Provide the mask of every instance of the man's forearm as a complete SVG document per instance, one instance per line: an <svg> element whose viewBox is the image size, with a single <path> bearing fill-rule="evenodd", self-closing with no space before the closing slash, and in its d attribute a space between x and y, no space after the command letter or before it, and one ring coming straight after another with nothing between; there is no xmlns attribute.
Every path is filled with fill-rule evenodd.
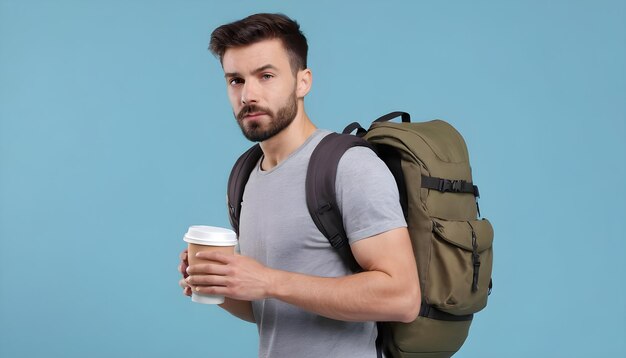
<svg viewBox="0 0 626 358"><path fill-rule="evenodd" d="M238 300L229 298L225 298L225 303L218 305L227 311L231 314L243 320L253 323L255 323L255 320L252 309L251 302L249 301Z"/></svg>
<svg viewBox="0 0 626 358"><path fill-rule="evenodd" d="M398 285L393 278L384 272L374 271L363 272L348 276L335 278L317 277L282 271L274 271L275 278L273 286L269 292L269 296L300 307L304 309L332 319L348 321L396 321L409 322L415 319L420 302L419 290Z"/></svg>
<svg viewBox="0 0 626 358"><path fill-rule="evenodd" d="M336 278L318 277L282 271L269 270L270 277L268 295L310 311L334 319L349 321L391 321L412 322L418 314L420 305L420 293L418 276L407 228L398 228L357 242L351 245L352 252L364 271L356 274Z"/></svg>

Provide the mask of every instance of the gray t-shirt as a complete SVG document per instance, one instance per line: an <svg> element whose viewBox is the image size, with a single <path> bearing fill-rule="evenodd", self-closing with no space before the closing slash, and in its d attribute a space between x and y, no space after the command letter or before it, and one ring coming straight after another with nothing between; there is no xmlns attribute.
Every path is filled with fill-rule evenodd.
<svg viewBox="0 0 626 358"><path fill-rule="evenodd" d="M306 205L305 180L310 155L322 138L331 132L318 129L303 145L277 166L268 171L262 171L259 164L251 174L245 189L240 220L239 247L241 254L251 257L265 265L272 268L322 277L337 277L351 274L349 269L317 228L311 218ZM252 306L260 337L259 357L285 358L298 357L328 357L357 358L376 357L375 342L377 331L375 322L345 322L327 318L275 299L266 299L252 302ZM371 150L361 147L348 149L339 163L336 184L337 198L348 237L351 243L406 225L399 202L399 196L394 179L384 163Z"/></svg>

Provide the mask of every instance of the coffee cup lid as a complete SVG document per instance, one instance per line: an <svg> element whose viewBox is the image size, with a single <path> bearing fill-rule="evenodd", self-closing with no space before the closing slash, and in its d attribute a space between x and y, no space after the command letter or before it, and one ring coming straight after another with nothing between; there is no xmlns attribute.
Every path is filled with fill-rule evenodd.
<svg viewBox="0 0 626 358"><path fill-rule="evenodd" d="M189 228L183 239L185 242L202 245L219 246L233 246L237 244L237 238L235 232L229 229L218 227L197 225L189 227Z"/></svg>

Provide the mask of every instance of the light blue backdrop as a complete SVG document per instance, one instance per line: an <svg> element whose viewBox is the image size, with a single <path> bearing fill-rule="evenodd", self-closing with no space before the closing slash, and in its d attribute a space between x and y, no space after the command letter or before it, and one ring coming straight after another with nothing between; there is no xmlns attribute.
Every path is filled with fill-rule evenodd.
<svg viewBox="0 0 626 358"><path fill-rule="evenodd" d="M391 110L408 110L416 121L443 118L458 127L468 142L476 181L481 189L480 208L496 229L494 287L488 309L477 315L469 339L457 357L613 357L626 355L625 223L626 219L626 6L624 1L321 1L310 2L250 1L52 1L0 0L0 357L253 357L258 343L255 325L243 323L216 308L192 303L179 292L177 268L183 233L190 224L228 225L225 207L225 183L233 161L247 146L232 117L219 64L206 50L211 29L255 12L283 12L299 21L310 42L310 65L315 76L313 89L306 101L309 114L320 127L338 130L355 119L364 123Z"/></svg>

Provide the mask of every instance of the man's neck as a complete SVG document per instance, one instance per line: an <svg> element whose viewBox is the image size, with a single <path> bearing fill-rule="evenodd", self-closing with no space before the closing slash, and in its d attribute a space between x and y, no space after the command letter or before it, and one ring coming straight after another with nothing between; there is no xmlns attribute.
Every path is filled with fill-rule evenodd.
<svg viewBox="0 0 626 358"><path fill-rule="evenodd" d="M292 153L296 150L315 132L316 128L303 110L296 117L290 125L278 134L267 140L260 143L261 148L264 154L264 158L261 167L264 170L270 170L282 162Z"/></svg>

